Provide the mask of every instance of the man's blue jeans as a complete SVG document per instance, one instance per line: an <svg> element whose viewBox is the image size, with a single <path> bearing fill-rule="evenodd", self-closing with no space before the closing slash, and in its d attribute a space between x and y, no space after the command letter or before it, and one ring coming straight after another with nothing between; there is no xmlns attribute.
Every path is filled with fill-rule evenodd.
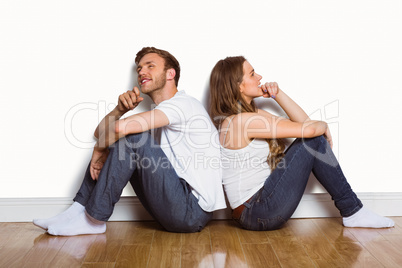
<svg viewBox="0 0 402 268"><path fill-rule="evenodd" d="M351 188L346 179L327 141L322 135L311 139L296 139L288 149L285 156L278 165L265 182L264 186L251 198L249 202L244 203L245 207L239 221L243 228L253 230L272 230L280 228L292 215L296 209L301 199L307 184L311 171L332 197L336 206L344 218L352 215L362 208L363 205Z"/></svg>
<svg viewBox="0 0 402 268"><path fill-rule="evenodd" d="M202 210L196 198L191 192L191 187L181 178L177 174L161 148L155 141L148 131L143 133L126 136L110 147L110 152L97 181L92 180L88 167L82 184L74 200L84 206L88 214L98 220L107 221L112 214L115 205L119 200L124 187L130 182L138 198L149 213L167 230L173 232L196 232L201 230L212 217L212 213Z"/></svg>

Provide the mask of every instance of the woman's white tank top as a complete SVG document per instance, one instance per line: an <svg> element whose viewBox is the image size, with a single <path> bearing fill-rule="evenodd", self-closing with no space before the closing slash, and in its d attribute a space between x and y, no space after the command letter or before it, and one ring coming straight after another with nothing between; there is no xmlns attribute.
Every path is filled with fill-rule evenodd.
<svg viewBox="0 0 402 268"><path fill-rule="evenodd" d="M225 148L221 146L221 159L222 163L223 185L229 202L232 209L238 207L249 199L260 189L261 189L271 172L267 160L269 153L269 145L265 139L253 139L246 147L234 150ZM226 132L224 138L223 144L225 142L226 136ZM231 120L228 126L229 127Z"/></svg>

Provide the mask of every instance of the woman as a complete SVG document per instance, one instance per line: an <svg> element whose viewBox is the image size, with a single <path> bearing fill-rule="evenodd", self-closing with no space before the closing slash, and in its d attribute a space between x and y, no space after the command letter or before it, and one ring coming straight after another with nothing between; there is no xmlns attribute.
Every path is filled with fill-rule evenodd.
<svg viewBox="0 0 402 268"><path fill-rule="evenodd" d="M260 84L262 76L258 75L250 64L243 56L227 58L218 62L212 70L210 81L211 106L210 115L220 132L221 151L223 167L223 182L226 194L233 211L233 218L239 222L243 228L253 230L271 230L280 228L293 214L301 199L311 171L332 197L343 218L343 226L350 227L384 228L394 226L394 222L390 219L378 215L364 207L348 183L331 149L332 145L330 132L325 122L310 120L307 114L288 96L281 90L275 82ZM256 107L253 99L261 96L274 99L286 113L289 119L278 117ZM297 138L286 151L281 138Z"/></svg>

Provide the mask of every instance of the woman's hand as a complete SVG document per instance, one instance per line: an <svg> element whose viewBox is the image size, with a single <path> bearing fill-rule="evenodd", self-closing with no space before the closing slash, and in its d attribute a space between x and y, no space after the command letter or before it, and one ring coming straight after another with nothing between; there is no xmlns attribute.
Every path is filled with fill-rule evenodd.
<svg viewBox="0 0 402 268"><path fill-rule="evenodd" d="M275 99L278 94L280 91L280 89L277 83L275 82L266 82L265 84L261 85L261 89L263 93L263 97L267 98L271 97L271 98Z"/></svg>
<svg viewBox="0 0 402 268"><path fill-rule="evenodd" d="M333 144L332 137L328 126L324 134L324 136L329 144L332 150L333 147Z"/></svg>

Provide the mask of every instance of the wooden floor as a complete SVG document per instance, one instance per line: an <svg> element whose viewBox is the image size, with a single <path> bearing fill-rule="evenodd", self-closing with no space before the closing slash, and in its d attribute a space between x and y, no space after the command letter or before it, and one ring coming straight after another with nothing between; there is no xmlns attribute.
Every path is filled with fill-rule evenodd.
<svg viewBox="0 0 402 268"><path fill-rule="evenodd" d="M57 237L48 235L45 231L29 223L0 223L0 267L293 267L402 267L402 217L393 217L397 225L395 228L383 229L343 228L339 218L303 219L291 219L282 230L267 232L256 232L240 229L234 221L212 221L201 233L181 234L165 232L156 222L108 222L106 233L101 235L87 235L72 237Z"/></svg>

